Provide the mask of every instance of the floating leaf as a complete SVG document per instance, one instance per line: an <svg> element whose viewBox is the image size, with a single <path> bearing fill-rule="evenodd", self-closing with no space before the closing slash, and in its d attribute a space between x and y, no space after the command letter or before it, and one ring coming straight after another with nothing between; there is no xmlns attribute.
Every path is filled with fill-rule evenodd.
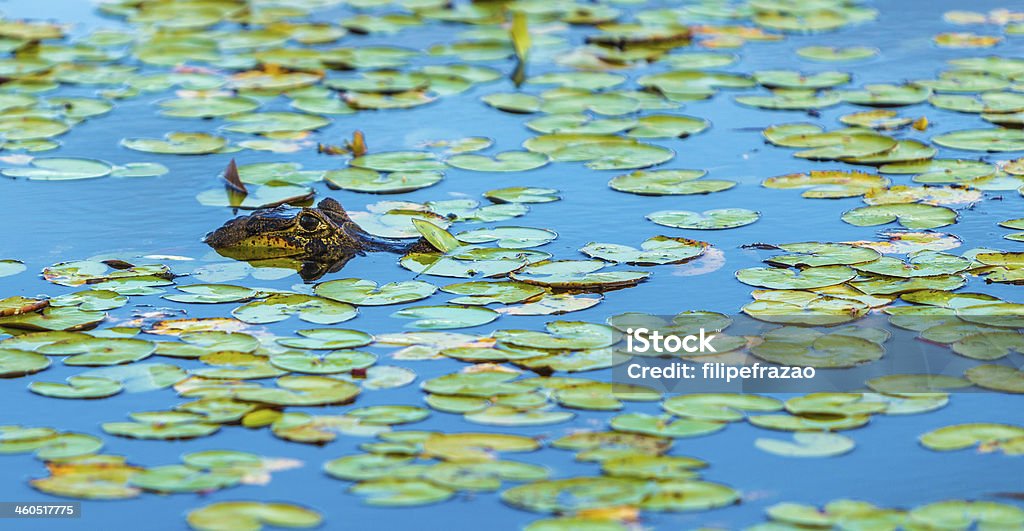
<svg viewBox="0 0 1024 531"><path fill-rule="evenodd" d="M710 245L706 242L675 237L655 236L642 242L640 250L622 245L598 243L590 243L579 250L590 257L617 263L626 263L636 265L653 265L682 263L701 256Z"/></svg>
<svg viewBox="0 0 1024 531"><path fill-rule="evenodd" d="M284 503L271 503L256 501L229 501L225 502L217 502L189 512L186 519L190 527L198 531L224 531L242 529L258 531L265 525L298 528L310 528L319 526L322 522L322 516L315 511L297 505Z"/></svg>
<svg viewBox="0 0 1024 531"><path fill-rule="evenodd" d="M492 310L476 306L427 306L407 307L392 314L393 317L409 319L415 319L412 323L406 325L406 327L429 330L464 328L478 326L491 322L500 315Z"/></svg>
<svg viewBox="0 0 1024 531"><path fill-rule="evenodd" d="M31 167L11 167L0 170L3 175L14 178L22 177L32 180L75 180L97 178L109 175L112 170L111 164L98 160L79 158L36 158L31 161Z"/></svg>
<svg viewBox="0 0 1024 531"><path fill-rule="evenodd" d="M163 140L146 138L126 139L122 140L121 145L132 150L150 153L185 155L197 155L215 153L226 146L227 140L221 137L202 133L168 133Z"/></svg>
<svg viewBox="0 0 1024 531"><path fill-rule="evenodd" d="M356 317L358 311L350 305L324 298L297 294L276 294L262 300L255 301L239 307L232 311L232 315L244 322L255 324L271 323L284 320L293 315L297 315L301 320L319 324L334 324L349 320Z"/></svg>
<svg viewBox="0 0 1024 531"><path fill-rule="evenodd" d="M314 288L314 292L319 296L334 300L359 306L369 306L397 304L419 300L426 298L433 294L437 288L430 283L419 281L413 281L393 282L380 286L374 281L362 279L343 279L321 283Z"/></svg>
<svg viewBox="0 0 1024 531"><path fill-rule="evenodd" d="M717 209L700 212L672 210L657 211L647 215L646 218L659 225L685 229L708 230L720 230L740 227L754 223L760 218L760 214L755 211L737 208L728 208L726 209Z"/></svg>
<svg viewBox="0 0 1024 531"><path fill-rule="evenodd" d="M931 229L950 225L956 222L958 216L956 212L945 207L913 203L907 204L885 204L861 207L845 212L842 217L843 221L858 226L870 226L883 225L896 221L904 227L911 229Z"/></svg>

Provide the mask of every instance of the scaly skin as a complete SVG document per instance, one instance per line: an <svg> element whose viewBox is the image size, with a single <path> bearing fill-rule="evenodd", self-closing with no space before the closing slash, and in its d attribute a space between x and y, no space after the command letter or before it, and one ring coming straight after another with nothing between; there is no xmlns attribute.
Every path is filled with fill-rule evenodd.
<svg viewBox="0 0 1024 531"><path fill-rule="evenodd" d="M327 198L320 201L316 207L308 207L298 210L281 207L257 211L253 214L232 219L205 237L204 241L221 255L236 259L250 261L280 261L296 265L305 280L314 280L326 273L339 270L354 256L377 251L404 253L416 244L414 240L391 239L373 236L365 231L349 218L343 207L334 199Z"/></svg>

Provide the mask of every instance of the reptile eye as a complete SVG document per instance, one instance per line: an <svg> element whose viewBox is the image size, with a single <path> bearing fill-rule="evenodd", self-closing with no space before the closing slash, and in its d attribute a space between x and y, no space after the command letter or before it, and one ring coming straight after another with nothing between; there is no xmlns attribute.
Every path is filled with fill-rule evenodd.
<svg viewBox="0 0 1024 531"><path fill-rule="evenodd" d="M302 228L306 230L311 231L315 230L320 226L320 222L319 218L314 215L310 214L302 214L299 219L299 223Z"/></svg>

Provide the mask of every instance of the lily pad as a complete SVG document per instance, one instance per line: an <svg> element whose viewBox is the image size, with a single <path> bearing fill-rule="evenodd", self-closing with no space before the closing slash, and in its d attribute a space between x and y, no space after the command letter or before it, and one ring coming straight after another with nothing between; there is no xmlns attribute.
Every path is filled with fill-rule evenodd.
<svg viewBox="0 0 1024 531"><path fill-rule="evenodd" d="M371 306L395 304L417 301L428 297L434 293L437 288L429 283L421 281L414 281L393 282L380 286L372 280L358 279L343 279L325 282L317 285L313 290L317 295L333 300L358 306Z"/></svg>
<svg viewBox="0 0 1024 531"><path fill-rule="evenodd" d="M736 208L728 208L726 209L715 209L702 212L671 210L658 211L647 215L646 218L659 225L677 228L703 230L718 230L742 227L756 222L760 217L759 213L751 210Z"/></svg>

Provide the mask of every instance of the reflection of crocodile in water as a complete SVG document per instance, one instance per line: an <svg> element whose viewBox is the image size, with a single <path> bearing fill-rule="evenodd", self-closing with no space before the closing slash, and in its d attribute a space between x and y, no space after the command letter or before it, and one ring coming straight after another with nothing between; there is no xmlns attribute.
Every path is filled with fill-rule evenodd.
<svg viewBox="0 0 1024 531"><path fill-rule="evenodd" d="M258 263L262 265L295 268L305 280L316 280L325 274L338 271L354 256L376 251L404 253L421 244L428 245L422 240L381 238L366 232L349 217L339 202L326 197L315 206L298 209L282 207L257 211L253 214L232 219L205 237L204 241L223 256Z"/></svg>

